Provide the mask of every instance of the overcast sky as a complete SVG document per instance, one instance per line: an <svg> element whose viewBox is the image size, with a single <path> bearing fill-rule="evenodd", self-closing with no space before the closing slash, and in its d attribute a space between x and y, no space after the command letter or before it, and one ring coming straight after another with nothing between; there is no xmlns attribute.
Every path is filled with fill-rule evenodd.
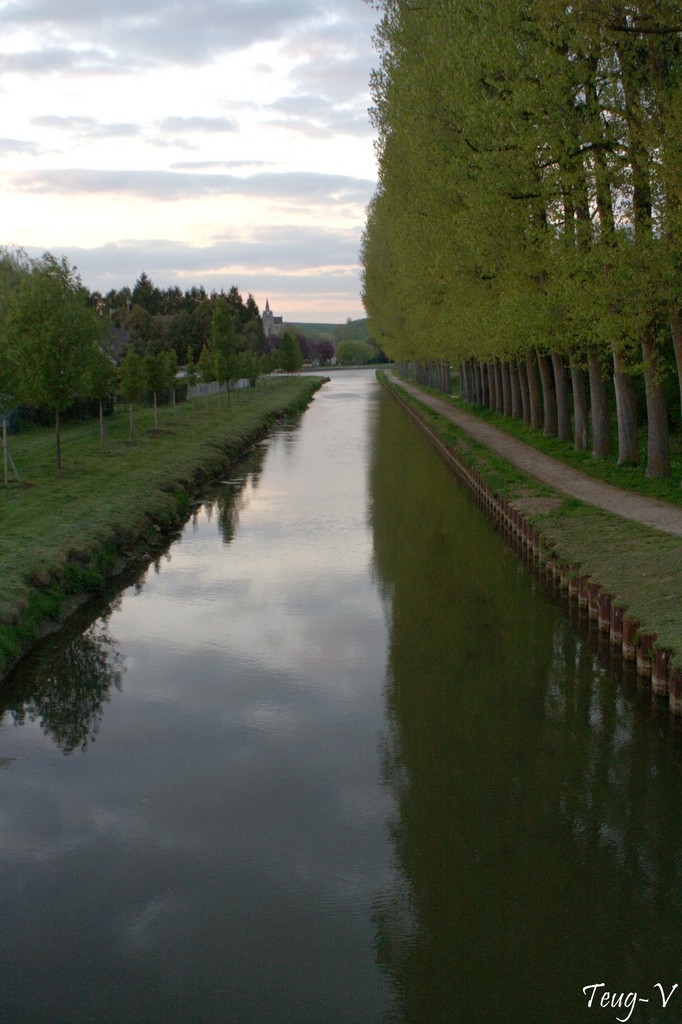
<svg viewBox="0 0 682 1024"><path fill-rule="evenodd" d="M68 256L92 291L131 286L144 270L158 287L203 285L208 291L234 285L287 320L336 321L362 316L358 255L366 208L377 179L369 114L369 74L376 61L371 39L378 13L360 0L0 0L0 99L2 103L0 244Z"/></svg>

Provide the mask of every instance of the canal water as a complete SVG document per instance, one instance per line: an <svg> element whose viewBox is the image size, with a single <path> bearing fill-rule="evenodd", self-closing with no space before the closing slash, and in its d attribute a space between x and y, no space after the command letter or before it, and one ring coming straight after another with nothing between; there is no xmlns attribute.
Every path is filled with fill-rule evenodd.
<svg viewBox="0 0 682 1024"><path fill-rule="evenodd" d="M4 1024L469 1024L682 1020L682 758L678 730L633 680L623 677L532 580L481 518L423 435L368 371L336 372L301 418L277 429L198 504L182 532L164 552L30 657L2 691L0 746L0 1018Z"/></svg>

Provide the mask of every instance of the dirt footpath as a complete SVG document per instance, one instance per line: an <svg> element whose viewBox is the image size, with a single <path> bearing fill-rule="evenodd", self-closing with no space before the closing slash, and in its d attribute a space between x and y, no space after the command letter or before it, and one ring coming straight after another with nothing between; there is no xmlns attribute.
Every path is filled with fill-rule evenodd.
<svg viewBox="0 0 682 1024"><path fill-rule="evenodd" d="M682 536L682 509L662 501L629 492L600 481L551 458L472 415L454 407L449 403L424 392L386 370L386 375L392 384L399 386L441 415L447 418L480 443L529 475L555 490L593 506L673 535Z"/></svg>

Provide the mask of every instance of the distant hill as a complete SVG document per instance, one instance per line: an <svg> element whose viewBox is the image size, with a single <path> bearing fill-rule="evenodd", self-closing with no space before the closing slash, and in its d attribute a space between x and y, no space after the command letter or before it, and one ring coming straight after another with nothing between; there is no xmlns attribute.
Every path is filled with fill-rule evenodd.
<svg viewBox="0 0 682 1024"><path fill-rule="evenodd" d="M309 337L316 337L327 338L333 341L336 331L340 325L333 323L298 323L288 322L283 325L284 330L292 328L300 333Z"/></svg>
<svg viewBox="0 0 682 1024"><path fill-rule="evenodd" d="M367 318L352 320L340 324L328 323L285 323L283 329L292 328L304 335L315 338L322 338L332 340L335 344L342 340L364 340L368 334L368 322Z"/></svg>
<svg viewBox="0 0 682 1024"><path fill-rule="evenodd" d="M351 320L347 321L337 327L334 333L334 341L337 343L341 341L350 340L358 341L365 340L368 336L368 318L360 318L362 319Z"/></svg>

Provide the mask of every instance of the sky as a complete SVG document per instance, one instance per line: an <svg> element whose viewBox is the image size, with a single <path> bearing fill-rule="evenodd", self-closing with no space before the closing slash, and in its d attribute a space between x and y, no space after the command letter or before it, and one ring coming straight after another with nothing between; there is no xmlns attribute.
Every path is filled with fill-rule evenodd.
<svg viewBox="0 0 682 1024"><path fill-rule="evenodd" d="M378 11L359 0L0 0L0 246L23 248L32 257L47 251L67 258L91 291L132 286L144 270L158 288L203 286L208 291L235 287L289 322L339 322L363 316L358 256L367 205L376 186L376 166L370 108L369 78L378 58L371 44Z"/></svg>

